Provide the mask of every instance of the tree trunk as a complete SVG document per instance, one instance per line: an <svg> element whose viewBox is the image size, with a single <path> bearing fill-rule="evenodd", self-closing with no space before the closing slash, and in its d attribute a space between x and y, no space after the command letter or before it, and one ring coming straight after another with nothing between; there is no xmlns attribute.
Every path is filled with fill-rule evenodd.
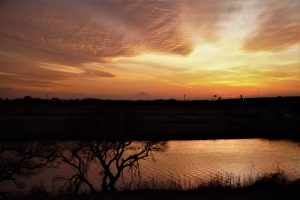
<svg viewBox="0 0 300 200"><path fill-rule="evenodd" d="M107 175L105 174L102 181L101 189L103 193L104 193L108 192L108 188L107 184L106 180L107 182Z"/></svg>
<svg viewBox="0 0 300 200"><path fill-rule="evenodd" d="M116 180L114 179L115 180L110 180L109 187L110 191L112 192L116 191L115 184L116 184Z"/></svg>

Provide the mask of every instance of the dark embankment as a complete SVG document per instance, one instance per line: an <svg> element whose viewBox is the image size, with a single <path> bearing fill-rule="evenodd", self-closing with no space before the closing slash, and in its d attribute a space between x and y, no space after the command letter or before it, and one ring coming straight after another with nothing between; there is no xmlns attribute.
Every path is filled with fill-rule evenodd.
<svg viewBox="0 0 300 200"><path fill-rule="evenodd" d="M77 100L58 100L60 99L49 100L33 99L29 98L17 100L0 100L0 137L5 140L17 140L82 139L132 139L136 140L189 139L239 138L249 138L258 137L274 139L290 139L299 140L300 136L300 97L277 97L275 98L262 98L223 100L215 101L183 101L167 100L145 101L115 101L91 99Z"/></svg>
<svg viewBox="0 0 300 200"><path fill-rule="evenodd" d="M52 200L56 199L71 200L78 200L85 199L89 200L100 199L110 199L112 200L117 199L132 200L173 199L199 199L210 200L219 199L223 200L226 199L230 200L251 199L260 199L264 200L269 199L298 199L300 194L300 180L289 181L285 175L281 173L271 173L273 174L266 175L246 185L236 185L223 181L225 180L212 181L205 184L201 184L198 188L187 190L183 190L179 188L165 189L142 189L127 191L123 191L107 193L85 194L73 194L67 193L55 195L50 195L42 188L37 187L33 189L31 194L23 196L8 195L9 199L16 200L22 199L29 200Z"/></svg>

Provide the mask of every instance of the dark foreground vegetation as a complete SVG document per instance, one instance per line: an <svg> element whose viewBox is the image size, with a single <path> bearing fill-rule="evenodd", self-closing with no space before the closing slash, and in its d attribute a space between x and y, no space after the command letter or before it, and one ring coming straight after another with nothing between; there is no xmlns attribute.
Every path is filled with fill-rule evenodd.
<svg viewBox="0 0 300 200"><path fill-rule="evenodd" d="M86 199L90 200L99 199L122 199L129 200L142 199L146 200L163 199L220 199L230 199L228 200L237 199L287 199L298 199L300 194L300 179L292 181L288 180L284 173L280 172L276 172L261 177L253 181L249 179L249 182L243 185L230 182L226 179L218 178L205 183L200 184L197 188L192 188L188 190L183 190L179 187L171 188L163 187L160 189L154 189L150 187L141 188L136 190L102 193L97 193L91 194L85 193L77 194L65 193L54 195L48 194L44 188L40 187L33 188L32 193L24 196L11 195L13 196L7 196L8 199L17 200L21 199L44 200L52 200L56 199L69 200L77 200Z"/></svg>
<svg viewBox="0 0 300 200"><path fill-rule="evenodd" d="M234 99L210 101L187 101L165 100L141 101L120 101L92 99L72 100L61 100L56 98L49 100L27 97L23 99L8 100L0 99L0 137L4 140L50 140L69 139L74 140L97 139L121 139L144 140L195 139L236 138L251 138L258 137L263 138L300 140L300 97L283 97L261 98Z"/></svg>

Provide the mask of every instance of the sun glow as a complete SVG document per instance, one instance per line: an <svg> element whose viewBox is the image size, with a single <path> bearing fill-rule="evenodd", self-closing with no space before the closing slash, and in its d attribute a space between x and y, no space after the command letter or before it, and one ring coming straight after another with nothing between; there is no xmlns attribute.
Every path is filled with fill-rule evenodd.
<svg viewBox="0 0 300 200"><path fill-rule="evenodd" d="M256 96L258 88L262 91L260 95L299 95L300 79L300 70L299 25L300 15L297 11L300 5L298 0L292 0L288 3L265 1L195 1L174 2L162 1L146 1L126 3L117 0L113 2L100 3L76 1L69 10L64 8L68 3L57 4L50 1L46 12L41 13L38 8L44 4L30 6L19 3L11 4L7 1L0 14L0 40L1 44L0 55L0 68L1 88L12 88L12 96L17 96L19 90L28 90L41 94L46 92L75 94L81 96L113 97L124 98L142 91L150 93L157 98L178 98L185 94L192 98L207 98L220 93L224 98L238 96L242 93L246 96Z"/></svg>

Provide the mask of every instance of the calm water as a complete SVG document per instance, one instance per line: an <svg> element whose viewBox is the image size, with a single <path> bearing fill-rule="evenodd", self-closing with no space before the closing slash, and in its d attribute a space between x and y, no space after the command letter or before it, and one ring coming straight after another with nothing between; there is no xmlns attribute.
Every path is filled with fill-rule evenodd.
<svg viewBox="0 0 300 200"><path fill-rule="evenodd" d="M289 141L272 141L261 139L228 139L224 140L206 140L184 141L167 141L168 151L153 153L153 158L149 157L140 163L140 176L136 175L131 175L125 170L123 178L119 180L118 185L119 188L129 187L132 182L131 188L138 184L143 184L154 185L173 181L180 185L184 188L188 188L196 185L201 181L210 179L217 174L225 176L237 176L241 178L256 177L274 171L278 168L285 171L291 179L300 177L300 144ZM48 169L43 171L37 175L26 180L29 185L41 183L45 184L50 191L56 189L52 183L52 178L56 176L62 175L66 176L72 173L71 169L63 165L56 169ZM96 185L101 179L100 170L97 165L92 165L89 174L89 179Z"/></svg>

